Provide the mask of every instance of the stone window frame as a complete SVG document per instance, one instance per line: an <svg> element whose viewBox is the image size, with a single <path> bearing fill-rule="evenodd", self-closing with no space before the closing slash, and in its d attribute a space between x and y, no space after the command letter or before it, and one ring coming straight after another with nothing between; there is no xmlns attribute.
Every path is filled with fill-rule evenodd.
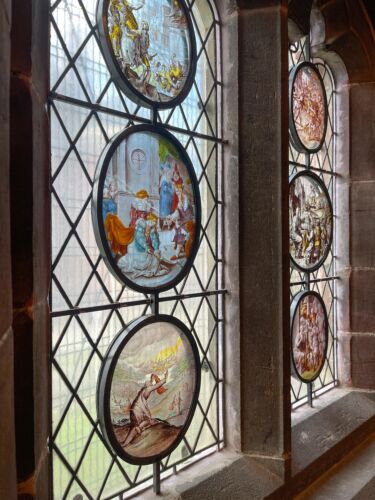
<svg viewBox="0 0 375 500"><path fill-rule="evenodd" d="M288 80L286 68L279 64L281 52L287 50L286 14L292 10L292 5L310 15L311 0L281 1L281 8L272 0L239 1L225 0L218 5L223 21L222 54L225 65L223 101L227 143L224 153L227 168L225 172L225 202L229 204L225 222L226 254L229 294L226 299L227 315L225 400L227 449L217 455L216 474L210 458L180 475L180 481L186 485L174 488L178 493L206 480L209 492L221 491L236 477L245 483L241 491L260 491L262 482L270 482L275 475L264 475L257 466L253 477L248 473L247 456L266 466L288 482L291 456L289 344L279 332L289 332L288 321L281 311L288 311L289 296L283 297L278 279L282 265L288 270L288 240L279 231L281 219L287 225L286 208L282 200L287 198L288 187L279 176L286 178L287 157L281 146L289 140L283 131L287 129L286 113L287 94L279 82ZM50 280L48 263L50 252L48 235L50 230L48 178L49 174L48 117L45 106L48 90L48 6L45 0L15 3L12 20L10 1L5 2L1 15L6 27L2 32L6 42L0 46L5 61L11 60L10 85L12 129L8 135L5 128L5 143L10 136L11 170L6 145L2 150L6 161L0 165L5 170L1 214L5 220L2 233L6 269L10 269L10 225L12 230L12 274L2 290L1 299L7 310L0 345L4 372L6 405L1 406L3 420L9 423L9 432L2 434L1 446L7 450L8 470L0 479L10 500L17 497L17 489L42 499L48 498L49 486L48 427L48 351L49 313L47 299ZM346 41L369 36L359 23L359 29L340 38L329 25L326 30L330 45L342 59L326 49L325 36L317 37L316 50L323 53L336 75L341 96L337 114L342 128L339 132L338 163L342 176L337 186L343 219L339 222L341 229L340 293L341 301L338 308L341 365L339 378L341 383L366 388L351 367L352 354L361 355L360 344L366 347L373 337L367 324L359 323L358 311L368 312L373 303L362 304L359 289L374 286L373 271L350 268L349 233L352 214L348 212L349 200L357 204L361 178L368 179L370 172L370 136L361 134L360 120L366 103L364 91L371 97L368 75L372 74L369 68L365 69L364 57L357 43L348 59ZM270 233L266 241L274 242L273 253L266 254L272 270L265 274L262 257L258 269L250 265L256 253L250 235L260 235L265 226L248 218L253 213L267 221ZM279 314L264 318L264 307L270 295ZM11 171L11 211L7 210L7 179ZM6 120L9 97L5 83L2 116ZM351 292L356 304L354 332L351 327ZM15 413L21 414L21 435L17 422L13 425L13 403L15 399ZM355 171L356 195L349 174L349 163ZM238 50L242 61L252 61L252 72L238 61ZM323 473L328 464L321 460L317 473ZM266 200L260 187L263 181L268 187ZM241 217L241 235L239 239L239 211L246 215ZM267 69L258 55L267 56ZM12 27L12 59L10 55L10 31ZM254 97L249 104L242 99L249 95ZM15 452L14 434L20 437ZM270 245L266 245L260 249L266 253ZM318 2L335 5L344 2ZM369 432L374 428L369 425L363 430ZM246 334L240 338L240 326ZM13 375L12 354L16 368ZM353 440L344 448L350 450ZM254 196L249 200L250 187ZM16 479L16 454L18 474Z"/></svg>

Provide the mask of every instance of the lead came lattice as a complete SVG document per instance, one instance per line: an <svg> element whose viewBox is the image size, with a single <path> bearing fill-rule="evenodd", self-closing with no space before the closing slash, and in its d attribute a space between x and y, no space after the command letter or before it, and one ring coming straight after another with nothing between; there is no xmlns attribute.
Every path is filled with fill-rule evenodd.
<svg viewBox="0 0 375 500"><path fill-rule="evenodd" d="M149 484L152 474L152 466L136 466L121 461L106 444L98 423L95 406L95 395L98 373L107 348L119 331L136 318L151 312L152 298L124 287L109 273L99 252L92 232L90 211L91 193L97 161L110 138L130 125L152 122L149 111L135 104L122 93L108 71L99 42L95 11L96 0L52 0L51 5L51 86L50 99L52 168L51 173L52 208L52 258L51 319L52 323L51 366L52 387L51 410L52 418L50 443L53 478L51 496L60 499L81 495L85 498L105 499L124 497ZM220 66L216 50L219 44L220 25L216 12L208 0L198 2L187 0L187 4L198 43L197 73L190 92L182 103L169 110L158 110L157 120L176 136L191 158L197 175L202 201L202 219L198 254L188 275L175 287L159 296L159 312L179 318L192 332L198 347L202 369L202 385L193 421L178 448L160 463L162 477L183 468L187 460L192 461L223 446L222 401L223 382L222 361L223 315L222 240L220 231L223 211L221 161L222 149L220 96L222 92ZM204 21L200 9L204 8Z"/></svg>

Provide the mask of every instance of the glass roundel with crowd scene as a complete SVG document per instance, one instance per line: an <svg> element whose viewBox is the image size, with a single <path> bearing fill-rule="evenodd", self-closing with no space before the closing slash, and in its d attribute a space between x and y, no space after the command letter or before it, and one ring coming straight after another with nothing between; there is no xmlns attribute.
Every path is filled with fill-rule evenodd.
<svg viewBox="0 0 375 500"><path fill-rule="evenodd" d="M324 141L325 136L328 116L326 94L323 81L317 68L312 64L304 61L291 72L291 94L290 98L291 110L291 122L290 127L293 146L300 152L317 152L321 147Z"/></svg>
<svg viewBox="0 0 375 500"><path fill-rule="evenodd" d="M292 263L298 270L307 272L315 270L322 265L328 254L331 246L333 231L333 219L332 206L327 189L319 177L312 173L304 171L299 173L292 177L289 184L289 239L290 255Z"/></svg>
<svg viewBox="0 0 375 500"><path fill-rule="evenodd" d="M125 332L125 343L120 341L120 346L113 345L109 350L107 358L112 365L112 377L101 381L104 391L98 393L107 395L99 401L99 414L104 425L104 432L113 447L123 459L136 463L151 463L167 455L176 447L183 437L191 421L198 397L200 384L199 367L199 356L193 338L183 325L176 321L160 321L160 317L142 327L143 319L140 320L141 327L133 333Z"/></svg>
<svg viewBox="0 0 375 500"><path fill-rule="evenodd" d="M150 106L156 105L168 107L175 104L185 96L190 89L195 69L195 42L192 24L183 0L100 0L98 8L98 27L104 41L104 53L110 69L114 68L119 77L118 82L124 91L143 104Z"/></svg>
<svg viewBox="0 0 375 500"><path fill-rule="evenodd" d="M97 168L94 186L93 220L97 241L107 265L119 280L137 291L152 293L173 287L182 279L189 270L195 256L199 240L200 220L200 199L197 178L188 156L178 141L169 133L152 126L142 125L127 130L116 137L105 150Z"/></svg>
<svg viewBox="0 0 375 500"><path fill-rule="evenodd" d="M323 300L316 292L302 292L295 297L292 306L292 356L294 371L298 378L305 382L311 382L318 377L323 367L325 361L328 342L328 322L326 310Z"/></svg>

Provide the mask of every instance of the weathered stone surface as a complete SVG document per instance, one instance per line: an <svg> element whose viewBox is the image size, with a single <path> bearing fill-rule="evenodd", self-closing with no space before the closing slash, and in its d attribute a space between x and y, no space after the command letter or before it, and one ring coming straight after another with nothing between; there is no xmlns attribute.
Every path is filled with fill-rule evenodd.
<svg viewBox="0 0 375 500"><path fill-rule="evenodd" d="M355 267L375 268L375 206L373 210L363 211L353 211L351 215L351 245L352 265Z"/></svg>
<svg viewBox="0 0 375 500"><path fill-rule="evenodd" d="M375 332L375 270L367 269L365 270L353 270L350 277L350 292L351 302L350 306L351 322L352 331L357 332Z"/></svg>
<svg viewBox="0 0 375 500"><path fill-rule="evenodd" d="M330 470L297 498L301 499L316 500L346 500L351 499L372 500L375 496L375 490L371 490L375 484L374 472L375 468L375 433L367 441L356 448L348 454L344 455L341 461ZM367 496L363 496L366 492Z"/></svg>
<svg viewBox="0 0 375 500"><path fill-rule="evenodd" d="M1 69L0 88L0 175L1 179L0 186L0 272L1 279L0 296L0 339L3 334L8 331L11 324L12 311L11 282L10 243L9 200L9 86L10 64L10 43L9 39L10 7L10 1L6 0L0 1L0 65Z"/></svg>
<svg viewBox="0 0 375 500"><path fill-rule="evenodd" d="M33 299L34 303L33 312L33 353L34 403L35 425L34 431L35 481L36 497L41 500L49 498L49 482L50 478L48 470L49 460L47 447L50 415L49 410L50 384L48 375L49 369L49 349L50 329L48 300L48 295L50 283L51 225L49 179L49 123L46 106L48 87L49 36L48 27L48 4L43 0L33 1L32 20L32 117L33 141L33 187L34 191L33 202L33 226L34 230L33 249L34 260L33 264L34 286Z"/></svg>
<svg viewBox="0 0 375 500"><path fill-rule="evenodd" d="M353 500L368 500L372 498L375 498L375 476L354 498L353 496Z"/></svg>
<svg viewBox="0 0 375 500"><path fill-rule="evenodd" d="M375 211L375 179L373 180L360 182L352 182L351 189L351 210L355 212L364 212ZM375 178L375 160L373 165L374 173Z"/></svg>
<svg viewBox="0 0 375 500"><path fill-rule="evenodd" d="M351 340L351 372L353 385L358 388L371 389L375 390L375 334L354 334Z"/></svg>
<svg viewBox="0 0 375 500"><path fill-rule="evenodd" d="M0 497L5 500L15 500L17 496L16 493L16 486L17 482L16 478L15 455L14 412L13 404L14 400L13 389L13 341L12 330L10 329L4 333L0 339L0 441Z"/></svg>
<svg viewBox="0 0 375 500"><path fill-rule="evenodd" d="M194 500L198 498L203 498L209 500L226 500L233 498L240 500L260 500L266 498L282 485L282 483L279 478L259 465L253 460L243 457L228 467L220 471L219 477L214 475L205 481L185 492L181 492L180 497L183 500Z"/></svg>
<svg viewBox="0 0 375 500"><path fill-rule="evenodd" d="M331 405L294 426L292 432L292 451L293 455L292 470L293 477L292 488L295 493L299 491L315 480L341 459L348 451L375 430L375 402L371 394L359 392L353 392L331 404Z"/></svg>
<svg viewBox="0 0 375 500"><path fill-rule="evenodd" d="M238 72L238 20L237 11L232 0L217 3L221 19L225 20L225 28L222 39L222 63L225 70L223 74L223 85L226 90L223 96L223 124L224 136L228 143L223 149L225 167L223 172L225 191L225 197L229 196L231 200L224 212L224 233L225 237L224 254L225 287L229 290L229 294L225 296L225 352L226 382L225 431L229 448L238 452L241 450L241 427L230 425L234 421L241 422L241 409L240 386L237 382L240 378L240 365L231 361L235 359L240 359L240 322L239 299L239 203L238 198L239 182L238 133L238 80L232 77Z"/></svg>
<svg viewBox="0 0 375 500"><path fill-rule="evenodd" d="M350 90L351 130L355 131L351 136L351 174L352 180L375 180L375 143L374 139L375 135L375 108L373 104L375 100L375 83L365 83L367 84L353 85Z"/></svg>
<svg viewBox="0 0 375 500"><path fill-rule="evenodd" d="M13 326L14 328L14 359L15 381L15 420L16 434L17 456L17 474L18 482L24 482L34 471L34 409L33 386L33 358L32 354L33 348L32 327L33 325L31 320L25 313L21 313L14 318Z"/></svg>
<svg viewBox="0 0 375 500"><path fill-rule="evenodd" d="M323 410L293 427L292 437L293 463L293 472L296 473L306 468L343 439L348 436L361 425L367 422L370 418L375 428L375 403L363 393L357 393L353 392L332 404Z"/></svg>
<svg viewBox="0 0 375 500"><path fill-rule="evenodd" d="M351 258L353 267L368 268L375 268L375 254L374 250L375 246L375 181L353 182L351 188ZM375 177L375 161L373 158L374 166L373 164L374 175Z"/></svg>
<svg viewBox="0 0 375 500"><path fill-rule="evenodd" d="M13 4L12 33L12 72L17 73L26 77L30 77L31 73L31 65L32 61L31 52L31 33L32 27L31 22L33 1L17 0L12 0Z"/></svg>
<svg viewBox="0 0 375 500"><path fill-rule="evenodd" d="M363 3L356 0L318 0L317 5L325 17L326 25L325 29L326 35L326 41L329 49L335 52L341 57L345 64L351 81L356 82L373 81L375 54L375 49L371 22L367 16Z"/></svg>
<svg viewBox="0 0 375 500"><path fill-rule="evenodd" d="M277 476L251 459L226 451L206 457L203 468L201 461L183 470L180 474L170 477L162 483L161 497L170 500L189 500L197 499L218 500L237 499L242 500L270 498L280 499L280 488L283 482ZM150 490L137 495L138 500L154 500L155 496Z"/></svg>
<svg viewBox="0 0 375 500"><path fill-rule="evenodd" d="M0 497L8 500L15 500L17 496L16 461L14 421L14 408L13 353L12 306L11 265L10 230L9 184L9 97L10 75L10 37L11 15L11 0L0 0L0 65L1 69L0 80L0 217L0 344L0 491Z"/></svg>
<svg viewBox="0 0 375 500"><path fill-rule="evenodd" d="M338 356L339 360L338 367L338 377L342 386L347 387L352 385L351 359L351 334L347 333L339 332L338 345Z"/></svg>
<svg viewBox="0 0 375 500"><path fill-rule="evenodd" d="M288 122L288 71L286 58L287 50L287 15L286 2L280 2L279 7L256 9L247 8L239 12L239 39L240 61L249 63L239 65L240 94L239 123L240 184L239 189L240 219L240 269L241 351L242 449L245 453L263 455L277 459L288 457L289 445L289 361L288 324L289 319L288 272L288 242L282 230L283 224L287 225L288 209L287 205L288 179L287 168ZM268 2L264 2L262 7L267 7Z"/></svg>
<svg viewBox="0 0 375 500"><path fill-rule="evenodd" d="M308 34L310 27L310 15L311 9L313 2L312 0L307 0L302 2L299 0L289 0L288 5L288 17L293 20L299 29L302 34Z"/></svg>
<svg viewBox="0 0 375 500"><path fill-rule="evenodd" d="M321 10L324 16L326 24L326 43L331 43L349 30L350 30L350 22L347 9L344 0L335 0L337 1L330 2L322 6Z"/></svg>

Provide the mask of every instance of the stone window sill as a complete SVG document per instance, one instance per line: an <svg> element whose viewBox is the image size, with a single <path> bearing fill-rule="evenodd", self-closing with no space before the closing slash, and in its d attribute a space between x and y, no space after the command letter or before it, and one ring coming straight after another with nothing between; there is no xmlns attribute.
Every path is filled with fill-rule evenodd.
<svg viewBox="0 0 375 500"><path fill-rule="evenodd" d="M375 429L375 392L336 388L314 401L314 409L304 406L292 412L292 478L286 484L277 476L251 458L225 449L193 464L177 474L171 476L162 482L162 494L158 497L149 489L133 497L144 500L153 500L157 498L191 500L202 498L206 500L243 499L259 499L277 497L287 492L292 495L296 494L314 481L336 463L351 449Z"/></svg>

